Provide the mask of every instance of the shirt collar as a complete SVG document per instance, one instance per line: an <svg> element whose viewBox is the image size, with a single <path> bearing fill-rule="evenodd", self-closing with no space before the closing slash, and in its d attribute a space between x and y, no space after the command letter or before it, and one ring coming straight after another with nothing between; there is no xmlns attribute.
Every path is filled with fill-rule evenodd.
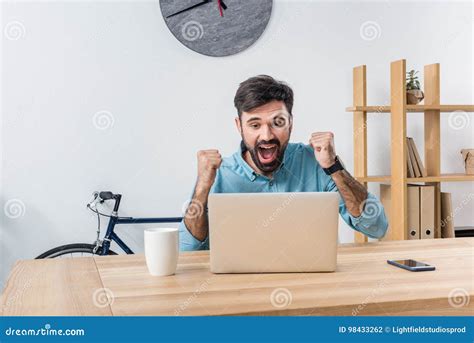
<svg viewBox="0 0 474 343"><path fill-rule="evenodd" d="M258 174L253 170L243 158L243 153L247 150L243 141L241 141L237 152L235 153L238 164L242 167L245 173L250 180L253 181L255 180ZM273 175L279 171L283 166L285 164L286 158L288 154L287 153L289 145L288 145L283 157L283 161L282 162L276 170L275 170Z"/></svg>

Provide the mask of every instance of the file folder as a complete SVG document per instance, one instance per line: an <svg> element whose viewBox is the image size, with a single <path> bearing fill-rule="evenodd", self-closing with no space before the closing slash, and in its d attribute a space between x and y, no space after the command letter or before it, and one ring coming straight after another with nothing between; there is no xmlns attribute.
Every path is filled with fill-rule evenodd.
<svg viewBox="0 0 474 343"><path fill-rule="evenodd" d="M407 222L407 236L409 240L416 239L420 239L420 187L417 185L407 185L407 211L408 215Z"/></svg>
<svg viewBox="0 0 474 343"><path fill-rule="evenodd" d="M420 238L420 186L408 184L407 187L407 239L411 240ZM380 184L380 199L384 207L387 218L390 224L391 195L390 186L389 184ZM388 230L385 236L382 240L388 240L393 239L391 229L389 224Z"/></svg>
<svg viewBox="0 0 474 343"><path fill-rule="evenodd" d="M434 238L435 220L435 187L428 185L420 186L420 239L430 239Z"/></svg>

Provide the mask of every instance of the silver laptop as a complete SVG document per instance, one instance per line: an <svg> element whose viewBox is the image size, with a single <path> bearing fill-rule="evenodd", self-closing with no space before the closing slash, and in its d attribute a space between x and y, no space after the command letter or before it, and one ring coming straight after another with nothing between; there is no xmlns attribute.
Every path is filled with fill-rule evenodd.
<svg viewBox="0 0 474 343"><path fill-rule="evenodd" d="M297 193L215 193L209 195L208 202L210 257L210 267L212 273L252 273L275 272L330 272L335 270L337 257L338 215L339 194L335 192L299 192Z"/></svg>

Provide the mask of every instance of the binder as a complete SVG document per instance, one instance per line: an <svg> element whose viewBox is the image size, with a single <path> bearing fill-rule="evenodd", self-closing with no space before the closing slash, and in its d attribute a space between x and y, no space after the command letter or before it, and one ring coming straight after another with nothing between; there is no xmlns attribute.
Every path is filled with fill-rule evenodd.
<svg viewBox="0 0 474 343"><path fill-rule="evenodd" d="M420 187L417 185L407 185L407 212L408 216L407 221L407 236L409 240L420 239Z"/></svg>
<svg viewBox="0 0 474 343"><path fill-rule="evenodd" d="M453 220L452 207L452 200L451 193L441 192L441 238L455 238L455 232Z"/></svg>
<svg viewBox="0 0 474 343"><path fill-rule="evenodd" d="M418 239L420 238L420 196L419 185L408 184L407 187L407 231L408 229L407 236L409 240ZM380 200L384 207L387 218L390 224L391 197L390 184L380 184ZM386 234L382 240L389 240L393 238L390 226L389 224L388 230Z"/></svg>
<svg viewBox="0 0 474 343"><path fill-rule="evenodd" d="M434 238L435 220L435 187L428 185L420 186L420 239L430 239Z"/></svg>

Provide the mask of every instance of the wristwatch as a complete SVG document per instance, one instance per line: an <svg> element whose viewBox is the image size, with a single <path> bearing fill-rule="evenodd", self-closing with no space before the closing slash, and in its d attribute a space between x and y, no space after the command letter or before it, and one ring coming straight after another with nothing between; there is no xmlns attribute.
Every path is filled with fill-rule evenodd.
<svg viewBox="0 0 474 343"><path fill-rule="evenodd" d="M334 164L328 168L323 168L324 172L328 175L330 175L340 170L345 170L345 168L342 162L337 155L336 155Z"/></svg>

